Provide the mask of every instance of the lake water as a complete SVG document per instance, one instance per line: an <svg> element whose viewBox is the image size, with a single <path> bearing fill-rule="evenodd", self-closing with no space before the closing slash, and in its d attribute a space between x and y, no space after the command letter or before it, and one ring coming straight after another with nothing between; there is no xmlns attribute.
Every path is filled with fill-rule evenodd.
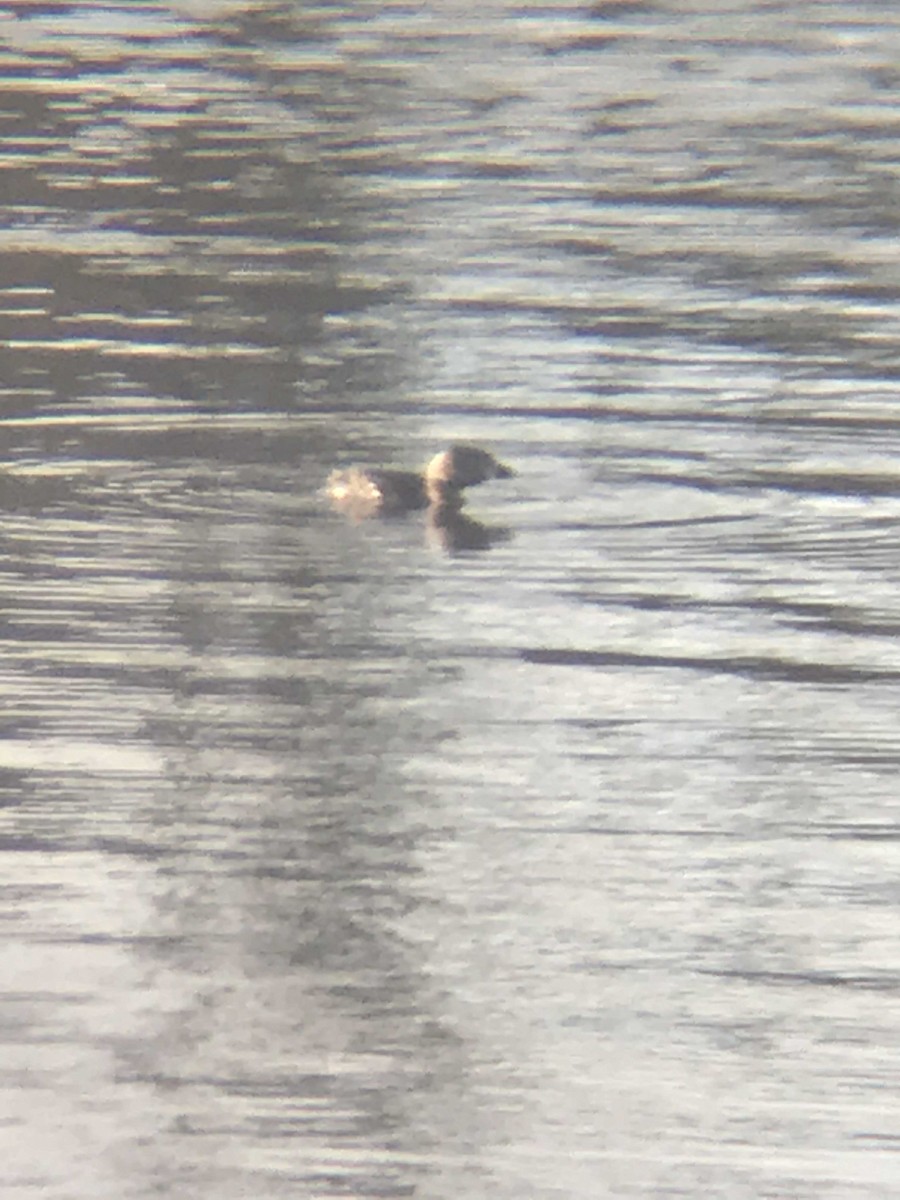
<svg viewBox="0 0 900 1200"><path fill-rule="evenodd" d="M0 1178L4 1200L216 1200L354 1197L490 1200L685 1197L821 1200L897 1197L900 1174L900 410L900 9L885 0L574 0L401 3L9 3L0 6L2 222L0 425L0 805ZM518 472L470 493L476 548L423 519L353 522L330 510L321 489L330 469L357 461L419 465L452 440L484 444Z"/></svg>

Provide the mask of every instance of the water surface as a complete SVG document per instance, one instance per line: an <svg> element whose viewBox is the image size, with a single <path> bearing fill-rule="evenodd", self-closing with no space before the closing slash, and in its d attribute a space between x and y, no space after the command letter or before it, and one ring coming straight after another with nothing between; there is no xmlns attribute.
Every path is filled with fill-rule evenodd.
<svg viewBox="0 0 900 1200"><path fill-rule="evenodd" d="M0 992L0 1176L5 1197L536 1197L888 1197L897 1193L900 1000L896 788L900 691L897 158L900 18L889 3L650 2L325 5L189 1L141 5L7 3L0 18L3 227L0 530L3 988ZM483 551L447 543L423 520L351 523L330 511L320 491L330 468L356 461L419 463L453 439L485 444L519 472L472 492L468 514L497 535Z"/></svg>

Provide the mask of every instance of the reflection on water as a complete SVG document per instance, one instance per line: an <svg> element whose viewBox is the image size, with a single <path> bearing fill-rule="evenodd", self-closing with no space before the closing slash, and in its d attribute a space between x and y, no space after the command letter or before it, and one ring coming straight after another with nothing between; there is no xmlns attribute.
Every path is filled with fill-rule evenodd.
<svg viewBox="0 0 900 1200"><path fill-rule="evenodd" d="M896 114L900 20L885 4L799 3L773 21L771 5L591 3L309 6L216 0L151 6L5 5L0 155L6 190L0 325L4 354L0 497L2 909L7 935L0 1002L3 1196L544 1196L775 1195L814 1199L895 1194L899 956L896 928L898 605ZM321 495L331 468L349 462L416 462L456 440L494 447L515 465L518 477L479 490L466 507L432 505L404 520L346 521Z"/></svg>
<svg viewBox="0 0 900 1200"><path fill-rule="evenodd" d="M426 518L429 543L452 555L468 552L484 551L510 538L512 533L508 526L490 525L480 521L452 507L434 507L429 510Z"/></svg>

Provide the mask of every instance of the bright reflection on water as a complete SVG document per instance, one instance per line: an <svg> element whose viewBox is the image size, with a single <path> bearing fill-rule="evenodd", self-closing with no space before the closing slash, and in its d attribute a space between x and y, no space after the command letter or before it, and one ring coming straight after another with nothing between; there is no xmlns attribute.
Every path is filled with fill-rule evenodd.
<svg viewBox="0 0 900 1200"><path fill-rule="evenodd" d="M4 1198L473 1197L886 1197L896 1195L900 1010L896 788L900 696L897 107L900 16L889 3L650 2L324 5L175 0L153 5L7 3L0 15L2 170L0 585L4 735L0 755L3 950L0 1178ZM488 446L519 473L473 490L465 517L492 534L466 541L433 519L350 522L329 510L320 490L331 467L385 460L414 465L459 439Z"/></svg>

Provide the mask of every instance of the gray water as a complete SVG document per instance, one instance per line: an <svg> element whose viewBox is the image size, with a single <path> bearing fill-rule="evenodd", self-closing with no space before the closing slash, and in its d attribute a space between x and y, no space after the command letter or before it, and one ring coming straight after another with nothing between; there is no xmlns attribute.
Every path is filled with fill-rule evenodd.
<svg viewBox="0 0 900 1200"><path fill-rule="evenodd" d="M308 4L175 0L143 5L6 3L0 13L0 343L0 576L2 719L0 750L0 1180L4 1200L314 1198L895 1197L900 1193L900 876L898 807L900 632L900 12L893 2L694 0ZM447 543L423 520L351 523L321 496L329 469L355 461L417 464L454 439L484 444L519 472L472 492L468 513L494 533L482 550Z"/></svg>

